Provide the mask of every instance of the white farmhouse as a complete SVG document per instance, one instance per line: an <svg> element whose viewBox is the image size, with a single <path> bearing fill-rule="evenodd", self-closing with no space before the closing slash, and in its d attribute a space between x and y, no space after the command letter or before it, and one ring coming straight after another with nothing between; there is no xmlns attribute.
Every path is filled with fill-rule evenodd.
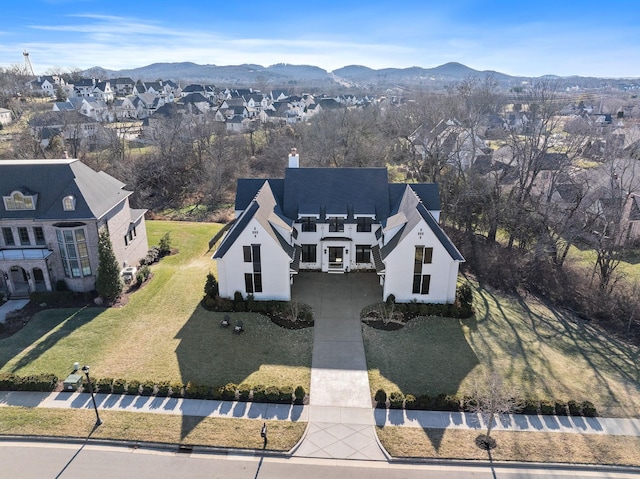
<svg viewBox="0 0 640 479"><path fill-rule="evenodd" d="M392 293L398 301L413 301L432 303L454 303L459 263L465 260L438 224L440 204L437 184L409 184L389 183L386 168L299 168L299 156L293 150L283 179L239 179L235 205L236 219L212 257L217 261L220 292L221 297L233 297L234 293L253 294L256 299L272 299L287 300L291 299L291 285L297 273L302 270L341 274L358 271L377 271L385 299Z"/></svg>

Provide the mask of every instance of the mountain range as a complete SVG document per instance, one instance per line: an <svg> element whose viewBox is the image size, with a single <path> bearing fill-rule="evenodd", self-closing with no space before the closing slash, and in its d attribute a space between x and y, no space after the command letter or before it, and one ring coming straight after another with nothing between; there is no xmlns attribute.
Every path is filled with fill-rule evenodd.
<svg viewBox="0 0 640 479"><path fill-rule="evenodd" d="M161 79L169 79L183 83L212 83L218 86L268 88L289 88L297 86L307 88L353 88L378 90L382 88L438 88L473 77L482 78L489 76L502 86L509 88L534 79L527 77L513 76L494 71L479 71L459 63L451 62L432 68L419 67L372 69L365 66L355 65L346 66L330 72L319 67L308 65L296 65L281 63L265 67L260 65L248 64L223 66L213 65L201 65L189 62L157 63L138 68L123 70L109 70L99 67L94 67L83 72L84 75L99 78L130 77L135 80L150 81ZM640 79L615 79L572 76L566 77L548 75L540 78L552 79L566 85L592 88L605 86L618 87L633 86L640 87Z"/></svg>

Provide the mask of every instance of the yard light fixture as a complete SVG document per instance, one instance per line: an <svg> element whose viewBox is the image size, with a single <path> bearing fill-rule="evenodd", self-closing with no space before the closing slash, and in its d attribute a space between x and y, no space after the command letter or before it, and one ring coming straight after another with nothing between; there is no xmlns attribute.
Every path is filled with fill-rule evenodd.
<svg viewBox="0 0 640 479"><path fill-rule="evenodd" d="M96 427L102 424L102 422L100 418L92 386L89 374L89 366L86 365L82 367L82 371L86 376L90 393L95 411L97 420L96 421Z"/></svg>
<svg viewBox="0 0 640 479"><path fill-rule="evenodd" d="M265 446L267 443L267 426L265 421L261 429L261 433L260 434L264 441Z"/></svg>

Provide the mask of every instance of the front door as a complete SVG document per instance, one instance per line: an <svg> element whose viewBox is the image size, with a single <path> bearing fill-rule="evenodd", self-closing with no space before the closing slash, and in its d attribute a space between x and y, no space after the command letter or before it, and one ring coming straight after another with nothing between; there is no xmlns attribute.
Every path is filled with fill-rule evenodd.
<svg viewBox="0 0 640 479"><path fill-rule="evenodd" d="M332 246L328 248L329 260L329 270L340 270L340 271L344 270L344 247L340 246L334 247Z"/></svg>

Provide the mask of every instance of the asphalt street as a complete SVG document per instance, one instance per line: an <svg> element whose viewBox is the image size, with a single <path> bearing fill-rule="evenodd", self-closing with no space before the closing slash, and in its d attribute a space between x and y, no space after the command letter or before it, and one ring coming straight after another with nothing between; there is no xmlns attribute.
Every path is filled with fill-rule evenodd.
<svg viewBox="0 0 640 479"><path fill-rule="evenodd" d="M140 479L166 477L183 477L193 479L275 479L303 477L307 479L345 478L362 479L418 479L431 478L435 479L456 478L503 479L542 478L546 479L593 478L628 479L639 477L639 469L607 468L599 465L588 468L558 465L509 465L471 462L409 463L396 463L326 459L272 457L255 455L203 453L181 453L174 450L157 450L118 446L75 443L31 441L11 441L3 440L0 444L0 476L4 479L43 479L126 478L133 477Z"/></svg>

